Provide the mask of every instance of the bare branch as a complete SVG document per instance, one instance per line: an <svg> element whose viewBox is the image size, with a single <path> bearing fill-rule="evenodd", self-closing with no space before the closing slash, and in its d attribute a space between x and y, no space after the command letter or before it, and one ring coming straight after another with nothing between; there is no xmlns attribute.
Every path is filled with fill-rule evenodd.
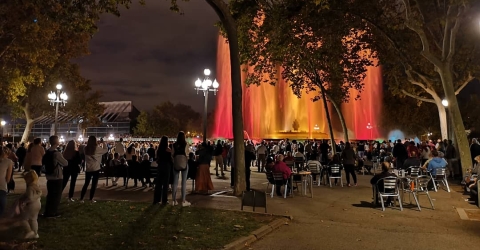
<svg viewBox="0 0 480 250"><path fill-rule="evenodd" d="M450 63L455 53L456 37L457 34L460 27L461 17L461 16L464 12L465 6L461 6L458 11L454 26L451 30L449 35L450 37L450 46L447 58L446 59L447 63Z"/></svg>
<svg viewBox="0 0 480 250"><path fill-rule="evenodd" d="M436 57L431 53L430 48L429 42L424 30L424 28L420 25L415 23L415 20L413 20L412 12L409 0L401 0L404 4L406 9L405 14L406 12L406 21L405 23L407 27L416 33L419 37L422 43L423 49L421 53L423 57L424 57L428 60L438 68L441 68L442 64L442 61Z"/></svg>
<svg viewBox="0 0 480 250"><path fill-rule="evenodd" d="M410 93L405 90L402 90L402 93L405 95L418 100L423 101L421 102L435 103L434 99L430 99L418 96L419 95L415 95Z"/></svg>
<svg viewBox="0 0 480 250"><path fill-rule="evenodd" d="M469 83L474 79L475 79L470 73L469 75L462 85L459 86L455 91L455 95L458 95L468 84Z"/></svg>
<svg viewBox="0 0 480 250"><path fill-rule="evenodd" d="M450 38L451 32L449 32L451 28L449 27L451 26L450 17L453 10L453 6L449 6L447 13L445 17L446 21L445 19L444 35L443 42L442 54L442 58L444 61L449 53L448 51L449 51L451 39Z"/></svg>

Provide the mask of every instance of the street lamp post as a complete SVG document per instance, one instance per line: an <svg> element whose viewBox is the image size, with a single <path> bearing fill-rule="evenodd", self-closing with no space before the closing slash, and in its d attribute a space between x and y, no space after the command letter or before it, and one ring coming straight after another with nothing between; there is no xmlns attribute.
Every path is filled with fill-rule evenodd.
<svg viewBox="0 0 480 250"><path fill-rule="evenodd" d="M208 96L210 91L214 93L215 96L217 91L219 87L219 83L215 80L212 82L209 77L211 72L209 69L205 69L204 72L204 78L203 82L200 78L195 81L195 90L197 91L197 95L201 90L203 92L204 96L204 104L203 125L203 142L207 143L206 142L207 134L207 117L208 109L207 111L208 101Z"/></svg>
<svg viewBox="0 0 480 250"><path fill-rule="evenodd" d="M453 137L451 135L451 124L449 115L450 111L448 108L449 104L448 100L444 99L442 101L442 105L444 106L446 110L446 114L447 130L447 136L450 138L442 138L445 139L449 139L453 140Z"/></svg>
<svg viewBox="0 0 480 250"><path fill-rule="evenodd" d="M4 128L6 124L6 121L2 120L1 119L0 124L2 128L2 133L0 139L0 146L3 146L3 140L4 132Z"/></svg>
<svg viewBox="0 0 480 250"><path fill-rule="evenodd" d="M66 103L68 99L68 98L67 94L65 92L61 92L61 90L63 86L60 83L56 85L56 93L52 91L48 94L48 98L51 105L56 107L55 110L55 114L54 131L54 135L57 135L58 127L58 118L59 104L63 104L64 107Z"/></svg>

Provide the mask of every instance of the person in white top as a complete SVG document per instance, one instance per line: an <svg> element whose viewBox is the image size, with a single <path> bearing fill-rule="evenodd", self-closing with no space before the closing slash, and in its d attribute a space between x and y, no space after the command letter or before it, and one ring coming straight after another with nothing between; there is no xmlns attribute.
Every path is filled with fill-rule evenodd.
<svg viewBox="0 0 480 250"><path fill-rule="evenodd" d="M121 139L117 142L115 142L115 153L118 153L121 159L122 158L123 158L125 154L125 145L123 143L123 138L119 138Z"/></svg>
<svg viewBox="0 0 480 250"><path fill-rule="evenodd" d="M101 140L98 144L95 136L90 136L88 140L87 144L85 148L85 154L86 170L85 183L83 187L81 193L81 197L80 199L82 203L83 200L89 185L92 180L92 186L90 190L90 201L95 202L93 199L97 187L99 176L100 169L103 155L108 152L108 150L103 140Z"/></svg>
<svg viewBox="0 0 480 250"><path fill-rule="evenodd" d="M267 150L268 150L266 146L264 140L257 148L256 150L258 155L258 172L264 172L265 170L266 160Z"/></svg>
<svg viewBox="0 0 480 250"><path fill-rule="evenodd" d="M13 161L11 161L8 157L7 149L2 146L0 146L0 218L5 210L5 209L7 201L7 183L9 183L12 175L13 167Z"/></svg>

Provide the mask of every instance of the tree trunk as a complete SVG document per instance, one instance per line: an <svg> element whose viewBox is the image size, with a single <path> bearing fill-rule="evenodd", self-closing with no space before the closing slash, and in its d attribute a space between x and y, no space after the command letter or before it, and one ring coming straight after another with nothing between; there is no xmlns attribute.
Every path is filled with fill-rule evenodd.
<svg viewBox="0 0 480 250"><path fill-rule="evenodd" d="M434 98L435 102L436 107L437 106L439 117L441 133L442 139L445 139L449 138L448 133L448 126L446 109L445 108L441 102L440 98Z"/></svg>
<svg viewBox="0 0 480 250"><path fill-rule="evenodd" d="M325 93L326 96L332 104L335 109L336 110L339 117L344 135L344 139L346 143L347 142L349 141L348 129L347 129L345 120L343 114L339 105L337 105L336 101L334 101L328 93Z"/></svg>
<svg viewBox="0 0 480 250"><path fill-rule="evenodd" d="M438 68L437 70L441 78L445 94L450 106L448 106L450 115L449 119L453 119L451 123L454 126L450 129L453 129L458 144L455 146L458 148L461 167L462 167L462 171L461 175L466 174L468 169L472 168L472 164L470 151L467 136L456 97L454 87L452 73L450 67L445 66L444 68Z"/></svg>
<svg viewBox="0 0 480 250"><path fill-rule="evenodd" d="M243 122L242 99L241 65L239 55L239 48L236 23L227 4L222 0L205 0L215 11L219 17L226 31L230 52L231 75L232 91L232 107L233 125L234 147L234 195L240 196L246 188L245 163L245 152Z"/></svg>
<svg viewBox="0 0 480 250"><path fill-rule="evenodd" d="M329 111L328 106L326 99L326 93L325 89L322 84L317 84L320 86L322 94L322 99L324 106L326 114L327 122L328 122L329 130L331 138L331 144L333 155L337 154L336 153L336 144L334 138L333 128L332 125Z"/></svg>
<svg viewBox="0 0 480 250"><path fill-rule="evenodd" d="M26 122L26 124L24 132L22 136L21 142L28 142L28 139L31 132L31 130L34 124L34 120L31 116L31 114L29 109L29 105L27 102L23 108L24 113Z"/></svg>

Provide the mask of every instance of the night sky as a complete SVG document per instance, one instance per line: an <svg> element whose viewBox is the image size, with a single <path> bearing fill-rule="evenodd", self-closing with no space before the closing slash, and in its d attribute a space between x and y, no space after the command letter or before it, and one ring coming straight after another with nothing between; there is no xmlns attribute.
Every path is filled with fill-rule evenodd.
<svg viewBox="0 0 480 250"><path fill-rule="evenodd" d="M190 105L197 111L201 111L203 106L203 95L197 95L194 89L194 81L199 77L203 77L203 68L211 68L213 77L216 66L216 44L218 32L218 28L214 26L218 19L213 10L203 1L192 1L182 4L184 15L169 11L169 1L147 0L147 4L143 6L135 4L128 10L122 10L120 18L109 14L102 16L99 25L99 31L93 38L90 45L90 55L80 59L81 72L84 77L91 80L93 89L103 91L102 101L133 101L134 106L141 110L149 110L164 101L179 102ZM209 109L213 109L215 105L214 98L210 98Z"/></svg>
<svg viewBox="0 0 480 250"><path fill-rule="evenodd" d="M194 81L199 77L203 77L203 68L210 68L214 78L216 65L216 48L218 28L214 26L218 19L213 10L204 1L196 0L181 4L184 15L169 11L169 0L148 0L144 7L136 3L128 10L122 10L120 18L109 14L102 16L99 25L99 31L93 38L90 45L91 55L79 59L82 75L88 79L92 80L93 89L103 91L102 101L123 101L130 100L139 110L149 110L164 101L179 102L189 105L201 113L203 105L203 95L197 95L194 89ZM459 97L463 99L472 93L480 93L480 84L476 82L464 89ZM215 98L209 98L209 110L213 110L215 106Z"/></svg>

